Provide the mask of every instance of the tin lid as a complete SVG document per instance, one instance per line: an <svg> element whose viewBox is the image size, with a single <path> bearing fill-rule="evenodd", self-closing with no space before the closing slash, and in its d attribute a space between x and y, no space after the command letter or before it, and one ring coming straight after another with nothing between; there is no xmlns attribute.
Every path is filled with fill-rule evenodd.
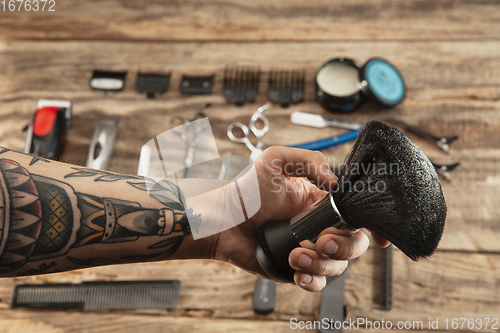
<svg viewBox="0 0 500 333"><path fill-rule="evenodd" d="M370 58L360 70L360 80L363 93L382 104L389 107L393 107L404 101L406 94L406 87L402 75L396 67L386 60L381 58Z"/></svg>

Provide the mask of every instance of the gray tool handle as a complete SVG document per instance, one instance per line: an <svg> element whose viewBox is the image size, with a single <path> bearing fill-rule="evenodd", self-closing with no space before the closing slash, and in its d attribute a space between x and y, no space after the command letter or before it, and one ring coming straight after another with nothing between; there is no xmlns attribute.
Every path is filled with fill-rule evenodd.
<svg viewBox="0 0 500 333"><path fill-rule="evenodd" d="M327 284L323 290L319 311L319 321L321 324L317 332L324 333L337 333L342 332L342 327L345 316L344 307L344 288L347 275L347 268L340 276L331 277L327 277Z"/></svg>
<svg viewBox="0 0 500 333"><path fill-rule="evenodd" d="M87 160L86 167L97 169L106 170L108 166L113 149L116 136L118 117L102 117L99 122L99 123L94 132L92 137Z"/></svg>
<svg viewBox="0 0 500 333"><path fill-rule="evenodd" d="M275 301L275 290L276 282L258 277L256 282L252 302L252 306L255 312L259 314L267 314L271 313L274 309Z"/></svg>

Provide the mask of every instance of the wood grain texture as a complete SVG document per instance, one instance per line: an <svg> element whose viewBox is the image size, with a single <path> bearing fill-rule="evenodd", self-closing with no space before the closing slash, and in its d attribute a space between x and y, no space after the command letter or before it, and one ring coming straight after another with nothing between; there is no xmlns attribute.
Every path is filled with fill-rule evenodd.
<svg viewBox="0 0 500 333"><path fill-rule="evenodd" d="M267 102L267 73L270 68L306 68L305 102L286 109L274 106L266 112L272 130L264 137L264 146L300 143L342 133L339 129L317 129L290 125L289 118L292 111L302 111L361 122L394 117L423 128L438 136L460 135L448 155L421 138L408 134L434 162L443 163L460 161L461 165L453 172L453 182L442 181L448 207L447 226L440 246L433 258L413 263L398 250L394 252L394 308L390 311L375 309L373 302L374 251L370 250L349 267L345 296L348 319L389 320L395 324L399 321L421 321L426 325L418 332L451 332L444 326L444 319L499 317L500 297L500 132L500 0L369 0L253 1L231 0L210 1L108 0L56 0L56 12L0 12L0 146L23 150L25 138L22 128L31 120L38 98L68 99L73 102L74 119L63 154L64 161L84 166L91 136L100 115L119 115L118 135L110 166L111 170L136 174L141 145L169 128L169 120L173 115L191 116L202 103L211 102L213 106L207 110L219 151L248 155L248 149L227 139L226 128L233 121L247 122L256 108ZM278 285L275 311L267 316L255 314L250 305L256 277L227 264L211 261L173 261L102 267L49 275L0 280L0 333L10 332L291 332L289 319L317 320L321 293L310 294L292 285ZM113 312L31 311L10 309L10 298L14 284L127 280L131 279L180 279L182 284L178 308L173 311L117 311ZM314 74L321 62L340 55L364 61L375 56L387 58L402 71L408 88L407 100L395 109L386 109L369 102L352 114L338 115L327 113L314 100ZM222 71L227 63L260 66L263 71L257 101L239 108L227 103L222 96ZM136 73L139 69L173 71L169 92L154 100L148 100L134 91ZM125 91L104 98L87 86L93 69L128 70ZM206 96L183 96L178 91L181 74L216 74L214 94ZM331 163L340 163L349 150L350 144L324 150ZM428 318L440 319L439 330L428 330ZM376 333L382 330L363 329L348 331ZM480 332L500 332L491 328ZM477 331L465 328L461 332Z"/></svg>
<svg viewBox="0 0 500 333"><path fill-rule="evenodd" d="M30 120L38 98L72 99L74 106L74 127L70 130L63 160L84 166L92 133L100 114L121 115L118 137L110 168L124 173L136 173L141 145L169 128L169 119L174 115L191 116L202 103L210 102L214 105L207 110L220 153L249 154L245 146L229 142L226 133L227 126L234 121L246 122L257 107L267 102L267 70L271 67L306 68L305 102L286 109L274 106L266 112L272 128L264 138L265 146L295 144L342 133L339 129L317 129L291 125L288 118L293 111L315 112L327 116L364 122L372 118L381 119L395 117L425 129L439 136L460 135L460 139L452 144L451 154L447 155L432 144L412 134L408 134L432 160L438 163L462 162L460 167L453 171L453 183L442 182L449 209L446 231L440 247L447 250L500 251L498 219L500 208L495 201L500 195L500 130L500 49L497 42L474 42L404 43L400 42L308 43L303 47L296 43L179 43L25 42L16 41L0 43L0 62L11 64L0 70L0 120L6 125L0 127L0 145L23 150L25 135L21 130ZM369 102L351 115L331 115L314 102L314 72L325 59L340 54L347 54L362 61L376 54L392 60L401 70L409 87L407 100L395 109L386 109ZM239 108L225 102L222 96L222 72L228 58L237 63L253 65L265 64L256 103ZM134 91L136 71L142 69L173 70L170 90L153 102ZM125 91L110 97L102 97L87 86L94 68L129 71ZM183 96L178 91L181 73L216 73L214 94L207 96ZM348 144L323 151L332 163L341 163L349 150ZM301 54L300 59L282 57L287 52Z"/></svg>
<svg viewBox="0 0 500 333"><path fill-rule="evenodd" d="M204 332L211 333L230 332L253 333L258 328L259 332L275 332L279 333L290 332L289 324L287 322L275 321L239 320L224 319L217 320L195 317L176 317L165 315L140 315L126 312L119 315L111 313L83 313L63 311L54 311L49 314L45 311L0 311L0 320L2 324L0 328L0 333L32 332L47 333L65 333L80 332L84 333L107 332L116 332L118 327L121 333L148 332L154 333L171 332Z"/></svg>
<svg viewBox="0 0 500 333"><path fill-rule="evenodd" d="M206 41L326 41L355 40L498 40L500 33L500 13L498 0L469 1L465 0L354 0L330 1L326 0L298 1L273 1L259 0L255 1L233 0L210 1L196 0L182 1L136 0L95 0L89 1L67 0L56 0L55 12L8 12L1 12L0 29L2 39L103 40Z"/></svg>
<svg viewBox="0 0 500 333"><path fill-rule="evenodd" d="M300 320L317 320L317 309L321 294L306 292L295 286L281 284L277 286L276 306L274 312L266 316L255 314L250 306L255 277L227 264L209 261L174 261L162 263L150 263L102 267L48 275L8 279L0 279L0 322L15 325L39 325L44 329L55 330L59 328L66 332L78 329L82 331L93 329L100 332L112 331L114 327L123 327L124 332L133 332L140 324L152 330L160 330L163 325L176 325L189 328L192 324L202 332L212 332L219 323L222 331L241 325L241 331L246 333L247 325L257 327L264 332L289 330L291 317ZM373 296L374 252L370 250L351 265L346 285L345 300L347 308L347 318L392 321L395 326L398 321L422 321L427 325L429 318L439 318L442 324L444 319L461 317L474 318L498 317L500 302L500 255L443 253L439 252L431 259L415 263L408 259L399 251L394 252L394 307L392 311L377 310L371 301ZM148 310L121 311L119 316L105 312L71 312L62 319L59 311L40 312L9 309L10 295L15 284L32 283L79 283L83 281L101 281L126 280L132 278L137 279L180 279L182 284L178 307L175 311ZM167 331L177 331L176 327Z"/></svg>

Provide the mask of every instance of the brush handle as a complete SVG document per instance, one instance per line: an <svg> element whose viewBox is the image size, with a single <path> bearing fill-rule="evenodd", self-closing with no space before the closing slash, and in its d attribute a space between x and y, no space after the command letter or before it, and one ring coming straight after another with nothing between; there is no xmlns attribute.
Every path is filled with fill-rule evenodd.
<svg viewBox="0 0 500 333"><path fill-rule="evenodd" d="M356 139L360 130L361 129L355 129L340 135L334 136L319 140L305 143L296 145L291 145L287 147L306 149L309 150L321 150L327 148L345 143Z"/></svg>
<svg viewBox="0 0 500 333"><path fill-rule="evenodd" d="M334 209L331 194L329 193L309 207L300 214L290 219L285 220L268 222L261 226L256 244L256 256L259 263L268 276L276 280L283 282L294 282L293 277L295 271L291 267L288 262L288 256L293 249L300 246L300 242L307 240L315 242L319 234L328 227L334 227L340 229L350 228L341 219L339 215Z"/></svg>
<svg viewBox="0 0 500 333"><path fill-rule="evenodd" d="M291 229L290 220L280 220L266 223L260 228L256 244L255 254L260 265L266 274L273 279L282 282L294 283L293 276L295 272L288 263L288 257L290 252L295 248L300 246Z"/></svg>

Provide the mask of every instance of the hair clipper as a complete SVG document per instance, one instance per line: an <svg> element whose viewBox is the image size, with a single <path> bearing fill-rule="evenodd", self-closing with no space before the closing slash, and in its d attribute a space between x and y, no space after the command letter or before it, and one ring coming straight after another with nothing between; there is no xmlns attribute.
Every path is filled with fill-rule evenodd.
<svg viewBox="0 0 500 333"><path fill-rule="evenodd" d="M72 112L72 106L71 102L62 100L39 100L36 111L27 129L28 132L26 140L25 152L34 155L50 159L58 158L61 152L64 139L64 135L67 129L71 126Z"/></svg>

